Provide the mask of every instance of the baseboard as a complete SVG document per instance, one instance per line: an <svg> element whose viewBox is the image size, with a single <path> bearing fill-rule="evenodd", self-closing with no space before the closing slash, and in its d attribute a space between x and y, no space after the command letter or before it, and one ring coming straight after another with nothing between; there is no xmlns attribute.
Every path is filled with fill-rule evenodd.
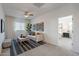
<svg viewBox="0 0 79 59"><path fill-rule="evenodd" d="M53 45L58 46L56 44L50 43L46 41L42 40L47 44L49 45Z"/></svg>
<svg viewBox="0 0 79 59"><path fill-rule="evenodd" d="M0 47L0 55L2 51L2 47Z"/></svg>

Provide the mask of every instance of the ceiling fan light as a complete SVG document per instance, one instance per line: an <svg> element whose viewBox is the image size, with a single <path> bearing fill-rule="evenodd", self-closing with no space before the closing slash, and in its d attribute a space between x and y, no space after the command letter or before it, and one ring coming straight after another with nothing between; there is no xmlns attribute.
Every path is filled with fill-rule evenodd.
<svg viewBox="0 0 79 59"><path fill-rule="evenodd" d="M28 17L33 16L33 14L29 12L25 12L24 17Z"/></svg>
<svg viewBox="0 0 79 59"><path fill-rule="evenodd" d="M30 17L27 15L25 15L25 17Z"/></svg>

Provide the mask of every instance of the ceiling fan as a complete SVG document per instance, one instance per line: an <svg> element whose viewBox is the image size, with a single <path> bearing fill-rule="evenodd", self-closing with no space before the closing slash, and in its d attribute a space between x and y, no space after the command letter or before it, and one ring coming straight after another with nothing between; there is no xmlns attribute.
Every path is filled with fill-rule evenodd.
<svg viewBox="0 0 79 59"><path fill-rule="evenodd" d="M33 14L29 12L26 11L24 14L25 17L29 17L34 15Z"/></svg>

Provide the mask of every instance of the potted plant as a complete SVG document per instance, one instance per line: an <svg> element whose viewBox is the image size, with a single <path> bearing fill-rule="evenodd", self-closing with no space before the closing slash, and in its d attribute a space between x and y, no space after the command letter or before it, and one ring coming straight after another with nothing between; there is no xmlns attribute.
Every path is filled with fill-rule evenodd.
<svg viewBox="0 0 79 59"><path fill-rule="evenodd" d="M28 23L26 26L26 31L27 31L30 36L31 34L31 32L32 24Z"/></svg>

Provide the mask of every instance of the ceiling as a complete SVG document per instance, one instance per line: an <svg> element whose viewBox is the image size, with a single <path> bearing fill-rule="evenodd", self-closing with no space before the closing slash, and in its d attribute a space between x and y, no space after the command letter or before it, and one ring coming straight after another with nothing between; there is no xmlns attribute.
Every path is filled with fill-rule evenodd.
<svg viewBox="0 0 79 59"><path fill-rule="evenodd" d="M4 3L2 4L5 14L5 15L10 16L22 18L24 18L24 14L26 10L27 11L31 13L33 13L34 16L29 18L31 18L31 19L38 16L43 14L49 11L62 6L63 5L65 4L55 3Z"/></svg>

